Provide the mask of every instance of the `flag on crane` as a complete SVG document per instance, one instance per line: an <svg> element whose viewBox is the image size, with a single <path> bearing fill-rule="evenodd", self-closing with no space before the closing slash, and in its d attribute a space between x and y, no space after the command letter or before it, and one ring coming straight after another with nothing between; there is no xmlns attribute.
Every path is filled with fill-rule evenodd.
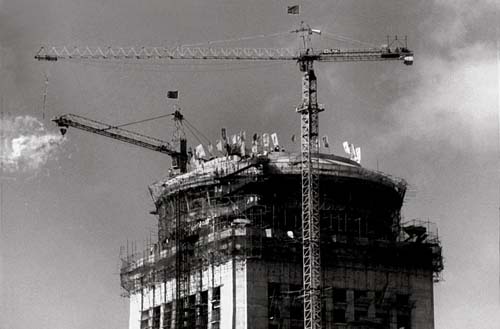
<svg viewBox="0 0 500 329"><path fill-rule="evenodd" d="M173 99L177 99L178 97L178 91L176 90L174 91L167 91L167 98Z"/></svg>
<svg viewBox="0 0 500 329"><path fill-rule="evenodd" d="M300 6L298 5L294 5L290 6L287 6L287 13L291 15L299 15L300 11Z"/></svg>

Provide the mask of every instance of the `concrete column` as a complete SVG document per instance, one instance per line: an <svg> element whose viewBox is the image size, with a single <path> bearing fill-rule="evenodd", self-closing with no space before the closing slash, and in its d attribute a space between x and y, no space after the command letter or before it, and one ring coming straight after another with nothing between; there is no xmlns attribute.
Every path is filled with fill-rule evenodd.
<svg viewBox="0 0 500 329"><path fill-rule="evenodd" d="M346 320L347 322L354 321L355 319L355 309L354 300L355 302L354 294L354 290L350 289L349 288L346 292Z"/></svg>
<svg viewBox="0 0 500 329"><path fill-rule="evenodd" d="M324 320L325 318L325 323L323 323L323 328L330 329L334 328L333 327L333 312L334 308L332 295L330 290L330 292L327 297L326 295L325 302L325 313Z"/></svg>
<svg viewBox="0 0 500 329"><path fill-rule="evenodd" d="M410 278L411 286L411 290L410 301L415 303L411 313L411 325L412 329L434 329L433 290L433 279L431 270L424 272L419 272L420 275L415 274Z"/></svg>
<svg viewBox="0 0 500 329"><path fill-rule="evenodd" d="M247 329L268 329L268 281L267 270L263 270L263 265L255 262L247 262L247 279L248 283L247 288L248 325Z"/></svg>
<svg viewBox="0 0 500 329"><path fill-rule="evenodd" d="M392 307L389 314L390 324L390 329L398 329L397 322L397 308L393 307L393 309Z"/></svg>
<svg viewBox="0 0 500 329"><path fill-rule="evenodd" d="M367 294L367 296L370 301L370 303L368 309L367 315L369 319L373 319L376 318L376 314L375 297L375 292L373 291L368 291Z"/></svg>
<svg viewBox="0 0 500 329"><path fill-rule="evenodd" d="M208 290L208 329L212 329L212 307L213 291L213 287L210 287Z"/></svg>
<svg viewBox="0 0 500 329"><path fill-rule="evenodd" d="M174 300L172 302L172 328L175 328L175 325L177 321L177 302L178 301Z"/></svg>
<svg viewBox="0 0 500 329"><path fill-rule="evenodd" d="M129 322L129 329L139 329L140 327L141 311L141 296L140 292L135 294L130 295L130 301Z"/></svg>
<svg viewBox="0 0 500 329"><path fill-rule="evenodd" d="M202 317L201 310L201 306L202 302L201 297L201 289L197 291L195 295L195 310L196 326L199 327L200 327L202 322L201 315Z"/></svg>

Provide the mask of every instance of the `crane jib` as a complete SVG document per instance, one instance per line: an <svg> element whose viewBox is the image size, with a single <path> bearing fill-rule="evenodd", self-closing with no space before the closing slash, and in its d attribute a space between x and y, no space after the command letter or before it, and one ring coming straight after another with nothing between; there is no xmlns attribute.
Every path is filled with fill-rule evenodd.
<svg viewBox="0 0 500 329"><path fill-rule="evenodd" d="M41 61L76 60L96 59L107 60L212 60L225 60L296 61L303 62L307 61L340 62L372 61L387 60L401 60L408 64L413 61L413 54L407 47L390 48L346 49L309 49L297 51L289 48L222 48L200 47L180 47L175 48L157 47L143 47L139 48L129 47L77 47L73 48L61 47L41 47L34 58Z"/></svg>
<svg viewBox="0 0 500 329"><path fill-rule="evenodd" d="M137 133L83 117L73 114L67 114L54 118L52 121L56 123L60 129L62 136L66 133L68 127L72 127L97 134L112 138L131 144L169 155L180 159L185 160L187 156L176 150L167 142L159 139Z"/></svg>

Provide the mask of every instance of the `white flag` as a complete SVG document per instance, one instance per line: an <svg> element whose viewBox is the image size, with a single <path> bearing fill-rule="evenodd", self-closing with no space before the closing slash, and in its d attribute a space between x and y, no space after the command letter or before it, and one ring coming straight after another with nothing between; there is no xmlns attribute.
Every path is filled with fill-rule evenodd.
<svg viewBox="0 0 500 329"><path fill-rule="evenodd" d="M356 158L356 151L354 145L355 144L349 144L350 152L349 151L350 157L351 160L355 160Z"/></svg>
<svg viewBox="0 0 500 329"><path fill-rule="evenodd" d="M202 144L199 144L195 149L196 158L201 159L199 158L204 158L206 155L204 148Z"/></svg>
<svg viewBox="0 0 500 329"><path fill-rule="evenodd" d="M262 136L262 139L264 148L269 148L270 144L270 140L269 135L268 133L264 133Z"/></svg>
<svg viewBox="0 0 500 329"><path fill-rule="evenodd" d="M258 147L256 143L255 142L252 146L251 150L252 154L253 155L257 155L258 151Z"/></svg>
<svg viewBox="0 0 500 329"><path fill-rule="evenodd" d="M217 140L216 143L216 147L219 152L223 152L223 145L221 140Z"/></svg>
<svg viewBox="0 0 500 329"><path fill-rule="evenodd" d="M241 141L240 149L240 153L242 157L245 157L246 156L245 141Z"/></svg>
<svg viewBox="0 0 500 329"><path fill-rule="evenodd" d="M360 164L361 162L361 151L360 147L357 147L355 150L356 154L356 158L355 161Z"/></svg>
<svg viewBox="0 0 500 329"><path fill-rule="evenodd" d="M346 153L350 155L351 154L349 145L350 144L346 141L343 142L343 146L345 153Z"/></svg>
<svg viewBox="0 0 500 329"><path fill-rule="evenodd" d="M323 145L325 148L329 148L328 135L327 137L326 135L322 137Z"/></svg>
<svg viewBox="0 0 500 329"><path fill-rule="evenodd" d="M277 133L272 133L271 136L272 142L274 147L280 146L279 145Z"/></svg>

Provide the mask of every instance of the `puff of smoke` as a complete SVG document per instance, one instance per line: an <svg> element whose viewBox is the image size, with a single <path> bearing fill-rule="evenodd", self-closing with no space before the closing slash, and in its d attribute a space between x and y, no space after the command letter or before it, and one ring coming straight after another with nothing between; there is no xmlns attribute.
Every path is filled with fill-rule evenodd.
<svg viewBox="0 0 500 329"><path fill-rule="evenodd" d="M28 116L18 116L14 118L9 118L1 120L0 127L2 141L0 145L1 149L0 159L3 171L8 173L25 172L36 172L44 166L48 161L57 157L58 151L65 140L62 136L47 131L42 123L34 117Z"/></svg>

